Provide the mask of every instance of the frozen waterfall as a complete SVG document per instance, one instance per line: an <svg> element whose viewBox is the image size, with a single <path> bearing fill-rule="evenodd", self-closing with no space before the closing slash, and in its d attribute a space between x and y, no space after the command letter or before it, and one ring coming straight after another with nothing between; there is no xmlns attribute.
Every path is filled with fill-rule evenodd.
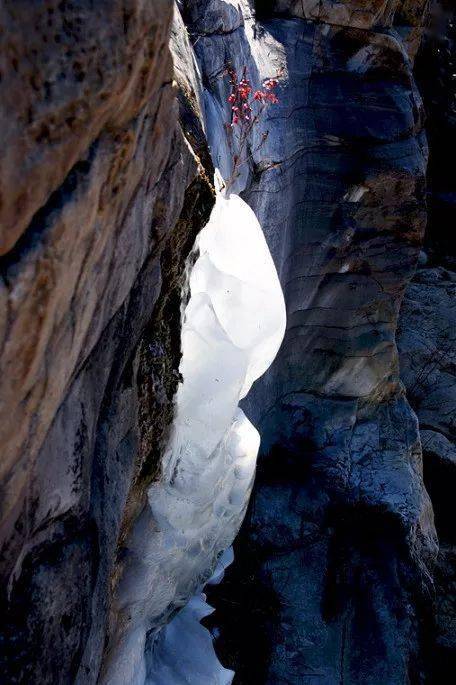
<svg viewBox="0 0 456 685"><path fill-rule="evenodd" d="M166 655L166 643L175 651L178 625L182 627L181 655L194 656L192 667L200 685L229 685L232 676L215 661L217 668L210 670L201 661L201 654L211 637L198 622L208 609L199 595L216 568L222 554L231 544L242 522L252 487L260 439L257 431L237 406L253 383L271 365L283 338L286 320L284 300L276 271L260 226L254 213L240 197L218 195L210 220L199 236L195 249L198 256L190 274L190 297L185 311L182 332L182 357L180 369L183 379L176 396L176 409L171 440L163 459L161 479L149 488L148 504L136 524L128 545L129 561L119 588L118 607L122 616L116 643L103 682L112 685L162 685L165 672L167 685L186 684L177 661L175 671ZM159 631L186 604L186 609L170 621L165 631Z"/></svg>

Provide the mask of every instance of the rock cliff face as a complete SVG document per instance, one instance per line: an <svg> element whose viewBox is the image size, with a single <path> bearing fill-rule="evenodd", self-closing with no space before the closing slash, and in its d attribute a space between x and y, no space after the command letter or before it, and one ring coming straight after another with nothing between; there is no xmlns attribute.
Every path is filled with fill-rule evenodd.
<svg viewBox="0 0 456 685"><path fill-rule="evenodd" d="M238 3L219 3L225 8L224 23L211 21L203 3L188 3L187 10L197 54L208 83L208 100L223 101L220 74L227 59L239 68L246 63L254 81L281 73L280 105L273 109L259 134L268 129L268 139L258 152L255 138L251 144L253 161L239 182L263 225L282 280L288 311L288 327L281 353L266 378L258 383L244 408L261 430L263 455L250 517L238 554L239 575L231 604L249 602L246 633L239 632L240 616L226 618L236 625L225 652L227 666L238 669L238 683L419 683L424 677L420 634L432 590L429 572L436 550L432 511L422 480L421 444L416 417L408 404L400 378L395 335L401 301L416 264L425 226L425 178L427 155L422 102L411 71L423 14L414 3L257 3L257 21L253 17L254 7L243 4L242 13L231 11ZM217 163L223 159L222 133L207 127ZM257 635L258 648L252 658L248 635Z"/></svg>
<svg viewBox="0 0 456 685"><path fill-rule="evenodd" d="M223 629L218 648L225 666L235 669L237 685L401 685L443 681L438 659L454 654L454 538L451 499L455 462L454 437L454 253L442 229L454 219L454 188L441 170L449 139L454 147L454 101L447 96L455 45L449 2L434 3L440 27L421 45L427 0L179 0L172 29L173 0L32 1L5 0L0 9L0 124L5 140L0 166L0 279L1 611L0 664L6 683L97 683L118 619L113 601L124 568L123 544L144 503L146 488L159 472L178 381L181 299L185 260L211 209L213 163L230 176L231 158L224 124L229 120L228 85L222 74L228 62L239 69L246 66L254 86L279 73L279 99L249 139L249 157L235 186L256 213L264 229L286 298L288 323L284 344L270 371L255 386L243 408L262 434L262 456L250 513L237 546L235 567L213 597ZM414 280L425 229L427 149L422 91L427 106L431 147L430 183L431 226ZM441 545L438 557L432 507L423 482L423 475L433 501ZM437 592L436 622L431 619L434 578Z"/></svg>
<svg viewBox="0 0 456 685"><path fill-rule="evenodd" d="M210 210L213 194L179 125L169 40L173 9L172 1L34 2L13 0L1 4L1 128L4 141L1 163L1 385L0 389L2 593L1 673L5 683L96 683L109 623L110 595L121 568L120 541L142 503L145 487L159 467L160 445L170 421L180 353L180 291L185 259Z"/></svg>

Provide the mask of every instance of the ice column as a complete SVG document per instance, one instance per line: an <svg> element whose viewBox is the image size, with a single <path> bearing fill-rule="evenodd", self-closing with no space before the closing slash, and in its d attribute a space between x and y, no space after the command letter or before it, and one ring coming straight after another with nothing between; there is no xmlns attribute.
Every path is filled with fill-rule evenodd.
<svg viewBox="0 0 456 685"><path fill-rule="evenodd" d="M200 592L213 573L221 554L230 546L238 531L245 513L253 481L260 439L257 431L238 407L239 400L245 396L253 383L271 364L283 339L286 318L284 301L276 271L260 226L254 213L240 197L218 195L210 220L197 239L198 256L190 274L190 298L185 311L182 333L182 359L180 369L183 379L177 392L175 417L171 440L163 460L161 479L149 488L147 507L138 521L129 544L129 564L120 587L121 632L104 682L114 685L154 685L153 671L147 677L146 646L150 657L159 641L159 629L168 622L173 613ZM222 680L199 679L200 685L229 682ZM182 682L178 677L168 685ZM182 620L193 610L191 605Z"/></svg>

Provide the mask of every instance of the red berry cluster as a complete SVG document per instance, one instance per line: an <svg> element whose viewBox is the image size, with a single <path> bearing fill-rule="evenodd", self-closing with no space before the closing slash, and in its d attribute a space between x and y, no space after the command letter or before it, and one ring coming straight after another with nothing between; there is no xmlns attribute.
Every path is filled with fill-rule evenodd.
<svg viewBox="0 0 456 685"><path fill-rule="evenodd" d="M275 79L269 79L263 82L263 86L264 90L258 90L254 92L253 99L262 102L269 102L272 104L277 104L279 101L277 97L273 91L277 86L279 82Z"/></svg>
<svg viewBox="0 0 456 685"><path fill-rule="evenodd" d="M254 101L262 104L263 106L267 104L277 104L279 101L274 91L278 84L277 79L268 79L264 81L262 90L257 90L252 94L252 88L250 80L247 75L247 68L244 67L241 79L239 81L237 73L232 67L227 67L226 72L230 79L231 92L228 98L232 110L231 127L239 125L250 126L257 121L258 112L255 117L252 106Z"/></svg>
<svg viewBox="0 0 456 685"><path fill-rule="evenodd" d="M264 81L262 88L254 91L247 73L247 68L244 66L240 80L236 71L229 64L222 73L230 78L231 91L227 101L231 106L231 120L226 125L229 143L232 154L232 172L230 178L226 180L225 185L227 190L233 185L240 172L240 167L248 161L252 154L258 151L268 138L268 131L264 132L258 145L253 151L249 147L249 138L254 126L259 122L266 107L271 104L277 104L279 100L274 92L278 84L277 78L271 78Z"/></svg>

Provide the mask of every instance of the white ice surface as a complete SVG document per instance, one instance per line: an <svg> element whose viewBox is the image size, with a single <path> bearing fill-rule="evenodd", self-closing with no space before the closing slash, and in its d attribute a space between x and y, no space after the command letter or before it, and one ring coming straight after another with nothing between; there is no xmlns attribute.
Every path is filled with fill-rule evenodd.
<svg viewBox="0 0 456 685"><path fill-rule="evenodd" d="M161 630L146 656L149 677L146 681L146 685L170 685L182 683L186 685L231 685L235 673L225 668L218 662L210 632L200 624L201 619L213 613L213 609L207 604L205 595L201 593L192 597L183 609ZM233 562L233 552L231 546L222 556L212 577L208 584L218 584L222 580L226 567Z"/></svg>
<svg viewBox="0 0 456 685"><path fill-rule="evenodd" d="M102 683L115 685L164 685L163 677L154 672L153 659L146 664L145 653L164 636L158 633L164 625L170 650L168 657L162 651L161 666L167 668L166 685L227 685L227 673L219 664L212 677L207 669L213 662L209 634L200 626L198 616L208 609L199 595L216 568L220 556L231 544L242 522L252 487L260 439L257 431L238 407L239 400L247 394L252 384L271 365L283 338L286 320L284 300L276 271L260 226L254 213L240 197L232 195L227 199L219 193L210 220L199 236L196 246L199 254L190 274L190 299L185 311L182 332L182 358L180 369L183 379L176 396L176 408L171 439L163 459L161 479L149 488L148 503L136 524L127 545L129 554L127 567L119 587L118 609L121 613L116 644L110 655ZM187 676L179 672L180 663L171 656L186 644ZM203 674L198 681L188 680L188 668ZM168 623L173 612L186 605L179 615ZM190 630L184 641L177 631ZM192 667L187 661L193 657Z"/></svg>

